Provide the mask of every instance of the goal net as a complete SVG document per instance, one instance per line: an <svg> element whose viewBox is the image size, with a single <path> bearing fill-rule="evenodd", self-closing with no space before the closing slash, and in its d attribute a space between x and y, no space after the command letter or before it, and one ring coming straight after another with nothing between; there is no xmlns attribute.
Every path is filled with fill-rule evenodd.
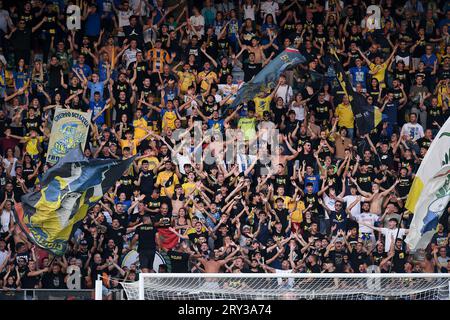
<svg viewBox="0 0 450 320"><path fill-rule="evenodd" d="M449 300L450 292L450 277L446 274L303 274L287 273L265 274L183 274L150 273L139 275L139 282L121 282L128 300L200 300L205 299L244 300L377 300Z"/></svg>

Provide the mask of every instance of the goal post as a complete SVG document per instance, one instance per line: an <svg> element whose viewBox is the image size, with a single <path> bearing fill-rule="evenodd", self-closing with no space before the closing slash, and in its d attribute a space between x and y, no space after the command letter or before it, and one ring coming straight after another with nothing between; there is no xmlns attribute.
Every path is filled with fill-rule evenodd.
<svg viewBox="0 0 450 320"><path fill-rule="evenodd" d="M121 282L128 300L195 300L210 299L233 300L383 300L450 300L450 274L427 274L423 273L405 274L366 273L360 274L326 273L317 274L307 273L269 273L257 274L235 273L217 273L212 274L196 273L181 274L161 273L147 273L139 275L139 281L133 282Z"/></svg>

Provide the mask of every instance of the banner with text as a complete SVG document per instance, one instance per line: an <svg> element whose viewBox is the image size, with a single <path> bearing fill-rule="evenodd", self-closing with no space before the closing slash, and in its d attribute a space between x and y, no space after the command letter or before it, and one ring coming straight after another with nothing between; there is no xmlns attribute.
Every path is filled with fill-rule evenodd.
<svg viewBox="0 0 450 320"><path fill-rule="evenodd" d="M83 112L76 110L72 110L60 108L57 108L55 114L52 127L47 155L47 162L54 164L61 158L65 156L69 150L75 148L80 145L84 146L85 145L89 129L92 112Z"/></svg>

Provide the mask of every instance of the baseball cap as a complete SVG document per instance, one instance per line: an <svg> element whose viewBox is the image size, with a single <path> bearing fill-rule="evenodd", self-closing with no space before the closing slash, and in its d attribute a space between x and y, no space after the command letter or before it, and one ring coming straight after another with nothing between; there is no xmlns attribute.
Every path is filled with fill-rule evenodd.
<svg viewBox="0 0 450 320"><path fill-rule="evenodd" d="M83 239L80 241L80 245L84 246L88 244L87 240Z"/></svg>

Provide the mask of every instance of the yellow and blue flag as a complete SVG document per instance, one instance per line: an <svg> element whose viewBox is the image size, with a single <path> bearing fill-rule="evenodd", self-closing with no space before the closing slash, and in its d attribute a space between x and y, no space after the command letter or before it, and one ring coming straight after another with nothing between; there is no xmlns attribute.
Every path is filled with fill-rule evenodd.
<svg viewBox="0 0 450 320"><path fill-rule="evenodd" d="M297 65L305 62L306 58L295 48L287 48L278 55L261 70L253 79L241 86L237 93L235 98L230 106L231 109L235 109L240 104L249 100L252 100L259 92L264 91L268 88L274 88L277 84L280 75L288 68L297 66Z"/></svg>
<svg viewBox="0 0 450 320"><path fill-rule="evenodd" d="M15 218L21 228L32 242L38 246L58 256L65 254L68 241L79 224L85 217L89 209L97 203L122 175L127 168L132 164L134 157L124 160L98 159L87 159L83 154L80 148L75 148L70 151L45 173L41 181L41 189L24 195L21 199L21 203L15 205Z"/></svg>

